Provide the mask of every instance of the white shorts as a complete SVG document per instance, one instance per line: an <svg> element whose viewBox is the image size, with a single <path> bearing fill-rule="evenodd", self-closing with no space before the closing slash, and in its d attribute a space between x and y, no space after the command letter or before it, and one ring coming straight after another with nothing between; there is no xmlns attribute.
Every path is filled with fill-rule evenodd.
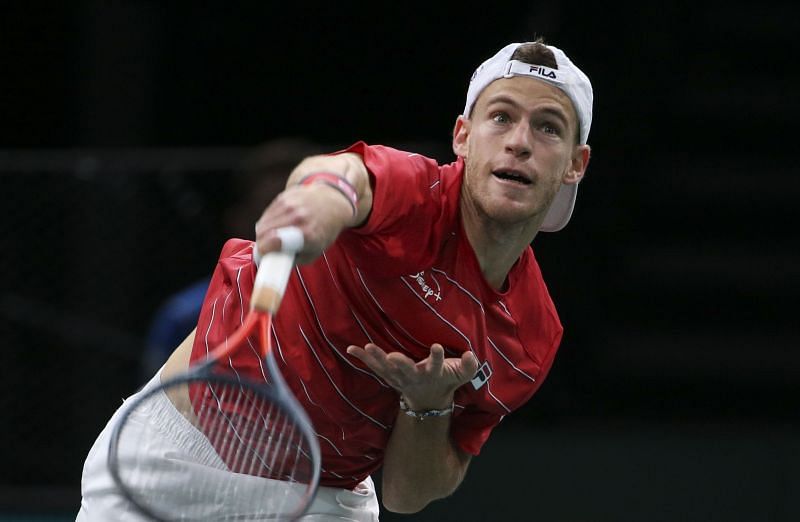
<svg viewBox="0 0 800 522"><path fill-rule="evenodd" d="M82 501L76 522L145 522L149 519L141 515L133 509L117 487L107 467L108 447L113 426L124 410L124 404L114 414L95 442L85 461L81 483ZM188 422L172 405L163 393L150 412L142 412L139 428L150 443L155 463L166 456L204 463L204 469L224 469L224 464L216 465L213 460L219 460L215 453L206 449L210 446L202 440L192 440L182 437L179 444L171 437L163 436L165 425L170 426L172 430L187 427L184 433L197 433ZM379 507L373 481L369 477L352 490L319 486L316 496L305 515L299 519L304 522L378 522ZM253 487L271 486L280 482L265 478L252 477ZM128 400L135 398L156 386L160 383L160 371L144 388ZM219 505L209 506L209 519L221 518L226 514ZM164 414L169 415L169 421L164 423ZM228 504L229 509L236 507Z"/></svg>

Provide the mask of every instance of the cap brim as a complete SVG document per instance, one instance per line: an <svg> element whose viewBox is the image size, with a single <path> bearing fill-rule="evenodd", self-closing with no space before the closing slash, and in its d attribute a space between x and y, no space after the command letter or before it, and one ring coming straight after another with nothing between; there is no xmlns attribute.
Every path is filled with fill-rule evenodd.
<svg viewBox="0 0 800 522"><path fill-rule="evenodd" d="M539 231L550 232L556 232L564 228L569 221L576 201L578 184L569 184L571 185L562 184L562 185L555 197L541 226Z"/></svg>

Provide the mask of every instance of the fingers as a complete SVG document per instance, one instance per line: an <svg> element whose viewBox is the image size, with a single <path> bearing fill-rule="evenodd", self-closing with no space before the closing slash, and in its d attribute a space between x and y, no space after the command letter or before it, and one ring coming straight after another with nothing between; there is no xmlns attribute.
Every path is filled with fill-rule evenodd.
<svg viewBox="0 0 800 522"><path fill-rule="evenodd" d="M417 363L402 353L398 352L387 353L375 344L368 343L363 348L355 345L348 346L347 353L361 361L378 376L391 386L399 390L412 386L434 389L452 389L466 383L474 377L479 367L479 362L475 355L470 351L465 352L460 358L445 358L444 349L441 344L436 343L431 346L429 356Z"/></svg>
<svg viewBox="0 0 800 522"><path fill-rule="evenodd" d="M312 261L317 257L319 249L315 247L313 241L306 241L305 234L301 231L300 227L294 226L277 227L257 226L256 231L256 250L258 253L257 260L269 253L279 251L289 251L297 253L296 264L304 264ZM286 233L287 229L294 231L287 237ZM311 242L310 246L304 245ZM295 233L300 230L299 234Z"/></svg>
<svg viewBox="0 0 800 522"><path fill-rule="evenodd" d="M396 370L398 361L396 357L392 357L381 349L376 345L369 343L362 348L354 345L349 346L347 350L348 354L355 356L371 369L380 375L384 375Z"/></svg>
<svg viewBox="0 0 800 522"><path fill-rule="evenodd" d="M259 254L263 255L269 252L281 249L281 244L276 235L278 230L288 227L297 227L302 231L302 248L298 249L297 263L302 264L312 261L321 254L323 250L333 242L344 227L352 218L352 212L343 212L335 205L331 205L330 198L338 198L347 211L349 207L340 193L322 184L315 184L307 186L292 186L276 196L263 213L256 224L256 243Z"/></svg>
<svg viewBox="0 0 800 522"><path fill-rule="evenodd" d="M470 351L463 353L459 362L456 358L449 361L458 362L461 364L454 364L453 367L461 384L467 382L473 378L479 366L479 363L475 355ZM430 374L438 376L444 374L444 369L447 359L445 359L444 349L441 344L436 343L431 346L430 355L424 362L426 369Z"/></svg>
<svg viewBox="0 0 800 522"><path fill-rule="evenodd" d="M362 348L354 345L348 346L347 353L357 358L391 386L399 390L403 388L414 380L416 371L415 364L411 359L400 353L394 352L388 354L375 344L369 343Z"/></svg>
<svg viewBox="0 0 800 522"><path fill-rule="evenodd" d="M347 353L357 358L374 371L379 374L386 369L386 354L375 345L373 344L366 344L364 348L354 345L350 345L347 349Z"/></svg>
<svg viewBox="0 0 800 522"><path fill-rule="evenodd" d="M435 343L431 345L430 354L428 359L428 363L430 371L434 373L440 373L442 369L444 362L444 349L441 344Z"/></svg>
<svg viewBox="0 0 800 522"><path fill-rule="evenodd" d="M278 251L282 249L282 241L277 232L277 229L273 226L269 226L260 220L256 225L256 246L258 253L262 256L270 252Z"/></svg>
<svg viewBox="0 0 800 522"><path fill-rule="evenodd" d="M479 367L479 361L471 351L468 351L461 355L461 371L460 373L463 379L463 382L467 382L474 377Z"/></svg>
<svg viewBox="0 0 800 522"><path fill-rule="evenodd" d="M262 255L269 252L283 249L302 250L304 241L298 242L294 240L300 239L304 240L312 236L313 227L310 223L310 219L313 214L308 203L304 202L294 187L280 193L271 201L255 224L256 240L258 251ZM285 232L295 227L300 229L300 237L286 237ZM288 240L291 245L282 244Z"/></svg>
<svg viewBox="0 0 800 522"><path fill-rule="evenodd" d="M277 235L270 235L259 239L257 235L256 243L254 246L256 264L259 264L261 259L267 254L273 252L281 251L281 242Z"/></svg>

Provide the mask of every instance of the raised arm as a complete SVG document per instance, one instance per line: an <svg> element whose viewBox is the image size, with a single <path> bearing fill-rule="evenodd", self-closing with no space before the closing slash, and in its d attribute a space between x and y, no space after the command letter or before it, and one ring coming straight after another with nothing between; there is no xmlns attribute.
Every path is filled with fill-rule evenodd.
<svg viewBox="0 0 800 522"><path fill-rule="evenodd" d="M256 243L261 254L280 248L280 243L275 234L275 229L286 226L298 226L305 236L305 247L298 257L299 262L308 263L320 255L324 249L332 243L344 228L361 225L367 218L372 208L372 192L368 173L361 157L353 152L329 156L313 156L305 159L295 168L287 180L286 189L272 201L256 224Z"/></svg>

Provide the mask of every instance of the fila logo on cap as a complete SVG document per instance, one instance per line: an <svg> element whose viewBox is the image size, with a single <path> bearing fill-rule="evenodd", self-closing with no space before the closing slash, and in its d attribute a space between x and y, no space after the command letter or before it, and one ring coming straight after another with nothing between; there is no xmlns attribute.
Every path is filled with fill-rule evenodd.
<svg viewBox="0 0 800 522"><path fill-rule="evenodd" d="M540 76L554 80L558 77L555 70L542 66L535 65L531 65L529 69L529 73L534 73Z"/></svg>

